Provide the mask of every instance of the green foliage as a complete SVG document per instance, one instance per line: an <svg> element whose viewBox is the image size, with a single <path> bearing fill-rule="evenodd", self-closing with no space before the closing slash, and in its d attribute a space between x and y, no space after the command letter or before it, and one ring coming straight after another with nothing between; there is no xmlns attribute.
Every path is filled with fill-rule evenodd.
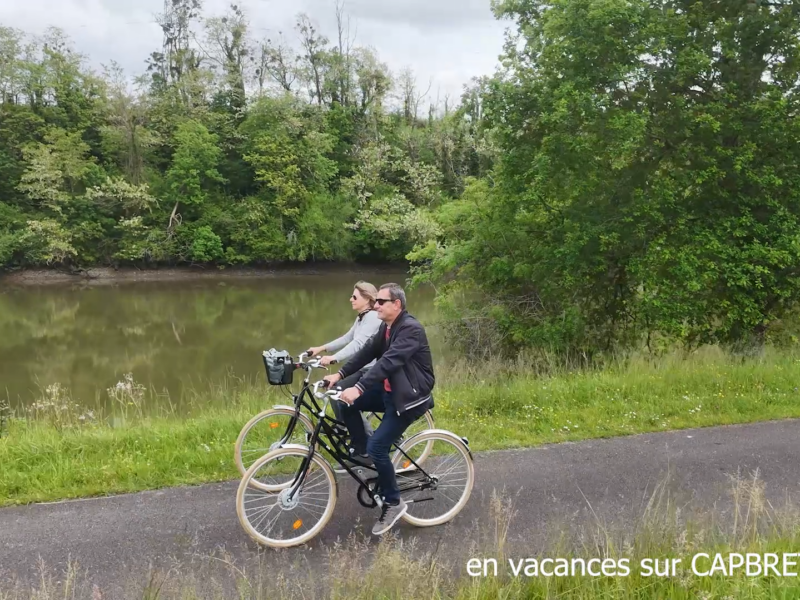
<svg viewBox="0 0 800 600"><path fill-rule="evenodd" d="M154 52L134 94L128 78L114 62L97 77L58 29L49 29L42 41L29 39L23 32L0 27L0 215L14 213L14 218L0 224L0 268L68 263L79 265L134 263L217 263L240 264L314 260L403 259L416 243L430 239L438 230L429 212L459 192L472 140L467 137L466 114L410 124L387 113L382 105L392 87L388 70L372 50L354 47L346 53L329 43L306 16L298 18L296 50L267 41L253 44L245 15L235 6L225 16L202 18L196 1L182 0L174 5L175 27L205 32L204 47L165 30L169 53ZM248 94L245 83L258 82L258 94Z"/></svg>
<svg viewBox="0 0 800 600"><path fill-rule="evenodd" d="M153 53L133 95L116 65L97 77L56 28L34 43L19 31L0 27L0 265L155 263L253 263L342 259L414 260L416 279L436 283L440 298L466 348L486 343L495 352L538 346L585 359L646 342L652 349L676 339L690 345L719 342L743 349L785 332L800 299L800 4L797 0L716 3L643 0L501 0L493 5L496 15L516 22L498 74L472 80L458 105L426 111L412 75L403 71L395 85L403 108L393 113L383 107L393 81L373 50L333 46L305 15L298 18L296 48L251 40L245 15L235 6L225 17L202 18L196 1L182 0L175 5L175 28L206 32L205 46L164 31L169 53ZM257 82L257 92L248 95L245 83Z"/></svg>
<svg viewBox="0 0 800 600"><path fill-rule="evenodd" d="M12 262L14 256L19 249L20 245L20 239L21 235L7 230L0 230L0 263L7 264Z"/></svg>
<svg viewBox="0 0 800 600"><path fill-rule="evenodd" d="M150 213L158 204L158 200L150 195L147 184L135 185L131 184L120 177L113 178L109 177L99 185L88 189L86 193L86 198L100 209L111 214L136 215L146 212Z"/></svg>
<svg viewBox="0 0 800 600"><path fill-rule="evenodd" d="M33 202L44 208L57 213L61 213L65 204L69 202L72 196L83 191L86 179L92 172L93 162L88 156L90 148L82 139L80 133L70 133L60 128L52 128L45 135L45 142L32 144L22 149L23 155L29 165L20 178L18 190L23 193Z"/></svg>
<svg viewBox="0 0 800 600"><path fill-rule="evenodd" d="M264 99L257 104L249 120L243 125L243 129L252 135L250 149L243 157L254 170L256 181L263 184L262 193L277 213L293 222L307 207L311 194L327 189L336 172L336 163L326 156L333 150L333 138L324 131L324 123L313 110L308 114L296 114L293 101Z"/></svg>
<svg viewBox="0 0 800 600"><path fill-rule="evenodd" d="M211 262L223 257L223 251L222 242L219 236L215 234L209 226L205 225L198 228L194 231L194 237L191 248L191 255L192 259L198 262Z"/></svg>
<svg viewBox="0 0 800 600"><path fill-rule="evenodd" d="M402 259L415 244L421 244L436 236L439 232L438 226L427 211L416 207L402 195L395 194L372 199L366 207L360 211L352 227L363 244L380 250L382 254L396 260Z"/></svg>
<svg viewBox="0 0 800 600"><path fill-rule="evenodd" d="M147 250L147 230L143 223L141 216L136 216L129 219L121 218L119 222L115 227L119 240L118 250L114 253L114 258L124 261L136 262L145 258Z"/></svg>
<svg viewBox="0 0 800 600"><path fill-rule="evenodd" d="M205 201L212 183L223 183L224 181L217 169L222 153L217 145L217 137L213 134L201 123L190 120L178 124L174 138L176 146L171 166L166 173L166 182L170 199L175 202L199 208Z"/></svg>
<svg viewBox="0 0 800 600"><path fill-rule="evenodd" d="M77 252L72 244L73 234L66 230L57 222L51 219L29 220L19 240L19 244L25 253L26 257L30 262L51 265L56 265L67 263L76 256Z"/></svg>
<svg viewBox="0 0 800 600"><path fill-rule="evenodd" d="M496 3L497 15L515 20L519 31L505 49L506 71L493 79L482 94L483 120L501 156L479 203L462 201L443 207L438 216L444 232L439 241L416 254L430 279L458 279L449 293L477 292L479 315L494 322L507 349L536 345L584 356L628 347L662 334L692 344L719 342L737 344L762 343L769 327L795 306L800 295L800 121L800 22L797 2L666 3L653 0L506 0Z"/></svg>

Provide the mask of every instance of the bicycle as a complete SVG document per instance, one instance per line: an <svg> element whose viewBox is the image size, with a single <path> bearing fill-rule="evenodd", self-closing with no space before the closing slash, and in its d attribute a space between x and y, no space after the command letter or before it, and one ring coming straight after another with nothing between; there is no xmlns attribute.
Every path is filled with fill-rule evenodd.
<svg viewBox="0 0 800 600"><path fill-rule="evenodd" d="M241 476L244 476L250 466L259 458L268 452L288 443L306 443L314 429L314 422L301 410L305 408L314 418L319 413L320 407L309 391L309 383L313 369L328 369L321 365L320 359L312 359L307 351L300 354L294 367L306 372L300 392L292 395L293 405L276 405L255 415L244 425L237 438L234 449L234 459ZM411 425L404 435L404 439L425 429L435 429L435 424L430 410ZM380 422L380 416L368 411L365 415L373 430L377 428ZM345 424L334 418L334 425L343 437L349 437ZM336 473L343 474L344 470L332 465ZM303 429L296 431L298 421ZM420 461L424 461L427 455L420 456ZM306 402L305 395L310 401Z"/></svg>
<svg viewBox="0 0 800 600"><path fill-rule="evenodd" d="M346 446L342 446L326 412L330 401L340 399L341 388L320 392L319 388L326 382L320 381L313 384L313 396L325 401L317 414L318 419L307 445L288 444L270 451L252 464L240 482L237 492L236 509L240 523L250 537L260 544L276 548L287 548L305 543L321 532L332 516L338 494L337 479L329 462L320 456L319 449L324 449L358 484L357 499L364 508L374 508L383 505L377 477L362 478L362 474L375 468L349 456ZM423 527L439 525L451 520L464 508L471 494L475 479L473 459L468 440L446 430L433 429L422 431L393 446L395 450L392 462L395 467L401 495L408 505L408 512L401 518L412 525ZM430 443L443 445L443 453L429 450L424 468L417 459ZM274 532L272 528L280 523L285 525L287 537ZM437 509L436 499L454 504L449 508ZM453 493L462 481L464 486L460 493ZM278 479L273 482L269 477L271 472ZM263 499L265 506L256 504ZM260 531L263 525L268 531Z"/></svg>

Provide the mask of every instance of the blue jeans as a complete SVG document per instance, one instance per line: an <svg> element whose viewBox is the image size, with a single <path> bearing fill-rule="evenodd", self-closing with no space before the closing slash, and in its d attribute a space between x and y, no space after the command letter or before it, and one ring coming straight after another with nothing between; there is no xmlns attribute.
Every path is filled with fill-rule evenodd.
<svg viewBox="0 0 800 600"><path fill-rule="evenodd" d="M378 475L378 481L385 501L390 504L395 504L401 500L395 472L390 459L390 448L415 420L426 413L429 402L398 415L392 399L391 393L387 393L381 384L363 393L352 405L342 407L342 417L351 435L351 442L356 453L369 455L374 462ZM370 411L384 414L381 424L368 439L361 417L361 411Z"/></svg>

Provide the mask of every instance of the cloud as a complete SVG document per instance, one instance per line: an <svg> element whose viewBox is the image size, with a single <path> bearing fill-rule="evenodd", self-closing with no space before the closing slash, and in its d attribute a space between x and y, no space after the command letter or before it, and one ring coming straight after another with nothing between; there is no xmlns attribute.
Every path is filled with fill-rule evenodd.
<svg viewBox="0 0 800 600"><path fill-rule="evenodd" d="M497 21L491 13L488 0L346 0L345 9L358 45L371 46L395 74L407 66L413 69L423 90L432 80L431 95L457 97L471 77L494 72L502 46L505 23ZM146 58L161 47L161 31L154 17L163 10L164 0L26 0L14 2L0 2L0 24L21 29L32 34L40 34L49 26L58 26L72 39L78 51L86 55L94 68L116 60L130 76L144 72ZM334 0L234 0L247 14L253 36L257 38L275 37L280 30L288 40L294 39L297 13L305 12L317 23L320 32L333 40L336 33ZM230 0L205 0L203 7L205 16L224 14L230 5Z"/></svg>
<svg viewBox="0 0 800 600"><path fill-rule="evenodd" d="M347 13L358 16L362 20L401 26L408 26L427 33L438 33L478 25L491 26L494 20L490 8L488 0L405 0L401 1L375 0L346 0L345 9ZM331 12L331 3L324 0L308 0L309 5L318 13Z"/></svg>

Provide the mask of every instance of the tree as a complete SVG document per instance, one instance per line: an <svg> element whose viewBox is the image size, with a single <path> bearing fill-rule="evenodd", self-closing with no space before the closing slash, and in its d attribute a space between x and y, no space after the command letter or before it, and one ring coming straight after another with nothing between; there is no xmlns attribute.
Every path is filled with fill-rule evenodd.
<svg viewBox="0 0 800 600"><path fill-rule="evenodd" d="M21 101L22 87L20 62L23 54L24 35L21 31L5 27L0 27L0 103L17 104Z"/></svg>
<svg viewBox="0 0 800 600"><path fill-rule="evenodd" d="M28 260L35 263L42 263L48 265L67 263L78 254L72 244L72 234L66 230L57 222L51 219L29 220L26 227L21 236L19 244L25 251Z"/></svg>
<svg viewBox="0 0 800 600"><path fill-rule="evenodd" d="M385 63L381 63L373 51L363 48L355 48L354 53L355 68L359 91L358 105L362 115L366 115L371 111L375 114L381 114L384 101L392 86L392 79L388 67Z"/></svg>
<svg viewBox="0 0 800 600"><path fill-rule="evenodd" d="M22 176L18 189L32 201L40 206L56 213L62 213L64 207L75 194L83 193L84 179L91 169L93 162L88 156L89 146L81 140L81 133L69 133L61 129L53 128L45 136L45 143L39 143L26 147L23 151L28 167Z"/></svg>
<svg viewBox="0 0 800 600"><path fill-rule="evenodd" d="M103 150L112 165L119 165L125 176L134 184L143 183L145 176L145 162L148 152L155 148L159 137L145 126L147 114L143 99L134 97L128 92L124 74L118 64L112 63L105 74L107 100L106 109L108 123L100 127L103 143Z"/></svg>
<svg viewBox="0 0 800 600"><path fill-rule="evenodd" d="M329 183L336 173L335 163L326 156L333 148L333 140L324 130L324 124L317 113L301 114L292 99L276 100L262 99L244 127L250 134L252 142L249 152L243 156L255 171L257 181L263 184L271 203L280 215L293 219L297 218L313 193L326 191Z"/></svg>
<svg viewBox="0 0 800 600"><path fill-rule="evenodd" d="M284 91L289 93L293 92L293 86L298 77L298 68L291 48L281 39L276 45L268 38L260 47L260 55L256 73L258 83L259 95L263 94L267 80L271 79Z"/></svg>
<svg viewBox="0 0 800 600"><path fill-rule="evenodd" d="M301 13L298 17L296 28L300 35L301 46L304 53L301 57L306 80L310 83L310 96L312 100L316 99L318 105L322 106L325 99L324 91L326 78L330 67L326 47L329 41L326 37L319 34L308 15Z"/></svg>
<svg viewBox="0 0 800 600"><path fill-rule="evenodd" d="M172 230L182 220L178 210L181 203L186 206L198 209L206 202L210 185L215 182L220 183L224 181L217 169L222 153L216 144L217 139L203 124L189 120L180 124L175 135L176 147L170 169L166 172L166 182L171 198L175 203L169 219L168 230Z"/></svg>
<svg viewBox="0 0 800 600"><path fill-rule="evenodd" d="M329 54L331 74L327 83L328 90L332 103L337 103L346 107L350 106L355 102L353 46L354 40L350 34L350 19L344 13L344 3L340 0L336 0L335 11L336 16L337 44Z"/></svg>
<svg viewBox="0 0 800 600"><path fill-rule="evenodd" d="M395 81L375 50L358 46L341 0L335 5L336 27L328 40L307 15L299 15L294 39L271 38L256 45L249 40L250 25L242 7L233 3L223 15L204 19L200 0L166 0L158 18L164 38L133 81L112 61L98 77L60 29L50 28L40 37L0 27L0 267L63 264L75 265L206 262L253 263L281 260L401 259L415 243L439 234L430 214L463 188L464 156L475 140L465 133L467 121L453 113L451 120L406 118L385 105ZM415 116L423 96L414 88L409 108Z"/></svg>
<svg viewBox="0 0 800 600"><path fill-rule="evenodd" d="M130 184L122 178L109 178L100 185L89 188L86 193L87 200L96 204L100 209L117 217L130 218L146 213L151 213L153 209L158 206L158 201L149 192L147 184L135 185Z"/></svg>
<svg viewBox="0 0 800 600"><path fill-rule="evenodd" d="M483 103L484 117L497 136L500 161L473 237L447 245L439 260L503 304L494 318L505 328L511 345L549 344L580 353L609 350L635 342L649 332L662 332L692 343L762 340L768 325L796 305L800 292L800 202L797 165L800 158L800 94L800 1L753 3L743 0L720 3L649 0L506 0L496 5L497 16L515 19L519 33L508 42L504 58L509 70L493 79Z"/></svg>
<svg viewBox="0 0 800 600"><path fill-rule="evenodd" d="M398 91L402 105L403 115L408 125L413 127L416 126L419 115L419 108L420 104L430 91L432 81L425 92L418 91L416 77L410 67L401 71L398 82Z"/></svg>
<svg viewBox="0 0 800 600"><path fill-rule="evenodd" d="M246 60L250 54L247 41L247 23L244 13L236 4L232 4L229 13L222 17L208 19L205 24L208 48L205 56L223 71L222 82L223 94L227 96L227 105L231 111L241 116L246 102L245 77L245 70Z"/></svg>

